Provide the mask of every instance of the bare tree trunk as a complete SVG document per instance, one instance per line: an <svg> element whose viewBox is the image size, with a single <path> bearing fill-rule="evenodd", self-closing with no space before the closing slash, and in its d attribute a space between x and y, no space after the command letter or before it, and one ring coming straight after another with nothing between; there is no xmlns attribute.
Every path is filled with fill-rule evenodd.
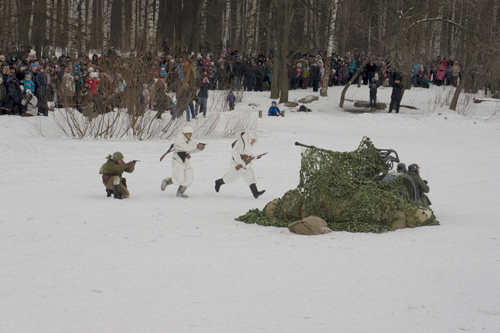
<svg viewBox="0 0 500 333"><path fill-rule="evenodd" d="M174 47L176 50L176 54L178 54L180 50L182 43L182 11L183 1L181 0L174 0L173 8L174 16Z"/></svg>
<svg viewBox="0 0 500 333"><path fill-rule="evenodd" d="M200 38L200 42L202 46L203 53L208 53L206 41L207 43L207 0L202 0L201 11L201 25Z"/></svg>
<svg viewBox="0 0 500 333"><path fill-rule="evenodd" d="M223 51L224 53L226 49L227 50L228 45L227 45L229 37L230 7L230 0L225 0L225 5L226 7L224 12L223 13L222 21L223 23L222 29L223 29L222 41L223 45Z"/></svg>
<svg viewBox="0 0 500 333"><path fill-rule="evenodd" d="M46 38L46 16L47 4L46 0L34 0L33 6L34 10L33 9L34 20L33 22L34 28L32 36L32 43L37 51L37 55L38 59L41 59L42 53L42 47L44 42Z"/></svg>
<svg viewBox="0 0 500 333"><path fill-rule="evenodd" d="M28 17L28 22L21 20L21 24L19 24L19 28L20 44L26 46L29 42L29 29L30 27L31 15L26 15L26 13L31 13L31 0L19 0L17 7L17 17L19 18L24 17L22 18ZM6 22L3 19L2 22ZM51 25L51 31L52 29L52 23ZM52 34L49 35L52 36Z"/></svg>
<svg viewBox="0 0 500 333"><path fill-rule="evenodd" d="M450 105L450 110L456 111L457 106L460 93L461 93L465 86L466 85L469 74L469 70L467 69L462 73L462 77L460 83L456 89L452 99L452 101Z"/></svg>
<svg viewBox="0 0 500 333"><path fill-rule="evenodd" d="M273 77L271 87L271 98L274 99L280 98L280 103L288 102L288 90L289 86L288 82L287 65L287 60L286 56L288 51L288 47L290 31L290 27L295 11L295 5L294 1L282 0L274 0L271 12L273 15L272 21L276 23L274 31L275 35L273 36L277 46L276 49L273 66Z"/></svg>
<svg viewBox="0 0 500 333"><path fill-rule="evenodd" d="M325 97L328 95L328 88L329 76L331 68L331 57L333 50L335 26L336 15L337 3L338 0L331 0L330 7L329 27L328 28L329 33L328 34L328 44L327 55L324 73L322 85L320 92L320 96Z"/></svg>
<svg viewBox="0 0 500 333"><path fill-rule="evenodd" d="M116 49L121 50L122 46L122 42L121 44L123 33L122 16L123 4L122 0L113 0L111 5L110 32L110 39L109 41L110 45L115 47Z"/></svg>
<svg viewBox="0 0 500 333"><path fill-rule="evenodd" d="M77 14L76 12L77 17L76 24L76 47L77 57L79 56L78 55L82 54L82 8L84 0L78 0L80 1L76 4L76 8Z"/></svg>
<svg viewBox="0 0 500 333"><path fill-rule="evenodd" d="M193 27L191 33L190 43L188 48L189 52L195 52L195 55L198 51L198 47L200 43L201 25L203 2L202 0L192 0L192 4L194 11L194 15L193 20L194 18Z"/></svg>
<svg viewBox="0 0 500 333"><path fill-rule="evenodd" d="M346 84L341 94L340 104L338 105L342 108L343 108L345 97L346 92L350 86L358 76L362 73L364 68L367 64L369 62L364 62L353 76L350 81Z"/></svg>
<svg viewBox="0 0 500 333"><path fill-rule="evenodd" d="M125 1L124 12L124 20L125 24L124 37L124 42L122 46L122 50L123 49L126 51L130 51L131 49L132 44L131 44L133 28L134 27L133 22L132 5L132 1Z"/></svg>

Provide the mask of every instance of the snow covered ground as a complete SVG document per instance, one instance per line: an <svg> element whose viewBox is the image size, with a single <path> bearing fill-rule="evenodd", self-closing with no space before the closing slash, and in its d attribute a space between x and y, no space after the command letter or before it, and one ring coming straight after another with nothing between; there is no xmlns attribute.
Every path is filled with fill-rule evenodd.
<svg viewBox="0 0 500 333"><path fill-rule="evenodd" d="M162 163L159 159L173 141L103 140L76 140L64 136L50 118L0 117L0 268L0 332L475 332L500 332L500 178L496 169L500 163L500 112L494 114L499 102L474 104L465 117L442 107L452 88L431 88L406 91L402 104L417 106L418 110L402 108L400 114L375 113L353 114L338 108L341 88L330 88L329 96L309 105L313 113L295 113L287 109L286 117L258 118L260 141L254 153L270 152L254 164L259 188L267 192L255 201L243 180L222 187L220 193L214 192L214 180L221 177L229 166L231 139L203 139L208 149L192 157L196 181L187 191L189 199L176 198L173 185L161 193L160 181L171 174L170 154ZM379 148L393 148L405 164L419 163L423 178L429 181L432 206L441 225L376 234L338 232L316 236L302 236L289 233L287 229L244 224L233 219L253 208L261 208L299 183L300 151L294 141L338 151L353 151L365 135ZM135 172L127 176L131 196L130 200L107 199L98 171L108 154L121 150L126 160L140 159ZM244 113L255 114L270 107L269 93L246 93L244 99L228 117ZM346 98L368 100L368 88L350 87ZM379 89L378 99L389 104L391 89ZM310 90L290 91L290 100L313 94ZM45 137L36 135L36 125L42 126ZM248 103L259 104L255 110Z"/></svg>

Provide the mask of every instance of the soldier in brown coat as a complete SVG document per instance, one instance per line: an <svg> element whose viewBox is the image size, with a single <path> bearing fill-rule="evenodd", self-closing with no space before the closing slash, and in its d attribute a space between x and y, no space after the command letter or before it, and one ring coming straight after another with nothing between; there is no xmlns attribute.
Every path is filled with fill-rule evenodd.
<svg viewBox="0 0 500 333"><path fill-rule="evenodd" d="M110 197L112 193L115 199L129 198L130 194L127 188L126 179L122 177L123 172L133 173L135 166L135 161L124 163L123 159L124 159L122 152L115 152L112 156L108 155L106 163L101 166L99 173L102 174L103 183L106 188L107 196Z"/></svg>

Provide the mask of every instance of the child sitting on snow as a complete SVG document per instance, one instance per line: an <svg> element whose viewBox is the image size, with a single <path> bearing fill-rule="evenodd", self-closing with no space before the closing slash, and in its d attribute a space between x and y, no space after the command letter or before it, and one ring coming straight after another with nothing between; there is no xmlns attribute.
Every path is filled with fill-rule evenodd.
<svg viewBox="0 0 500 333"><path fill-rule="evenodd" d="M278 107L277 108L277 104L274 100L272 103L272 105L269 109L268 114L268 116L280 116L281 114L281 113Z"/></svg>
<svg viewBox="0 0 500 333"><path fill-rule="evenodd" d="M229 103L230 111L233 110L234 110L235 101L235 97L232 90L231 89L228 95L228 99L227 97Z"/></svg>

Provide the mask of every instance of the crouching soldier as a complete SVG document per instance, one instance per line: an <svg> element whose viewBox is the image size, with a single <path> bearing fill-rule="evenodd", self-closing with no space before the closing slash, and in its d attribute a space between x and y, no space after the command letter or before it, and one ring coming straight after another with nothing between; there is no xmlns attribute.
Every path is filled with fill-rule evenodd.
<svg viewBox="0 0 500 333"><path fill-rule="evenodd" d="M191 154L204 150L205 146L204 144L198 143L192 139L193 131L192 127L186 126L178 135L173 147L172 168L172 172L173 176L162 180L161 189L163 192L167 186L172 184L179 185L177 193L177 197L188 198L184 193L188 187L192 184L194 177L194 171L190 162Z"/></svg>
<svg viewBox="0 0 500 333"><path fill-rule="evenodd" d="M416 189L417 201L417 205L421 207L428 207L432 204L430 200L425 193L428 193L430 190L426 180L422 180L420 176L420 169L418 164L411 164L408 168L408 174L412 179L414 183Z"/></svg>
<svg viewBox="0 0 500 333"><path fill-rule="evenodd" d="M259 192L256 185L256 178L252 169L252 160L263 155L255 156L253 154L253 147L257 140L257 136L255 132L242 132L239 139L232 144L232 157L230 169L222 178L215 181L215 188L216 192L219 192L220 188L223 184L231 183L242 177L250 188L254 197L257 198L265 192L265 190Z"/></svg>
<svg viewBox="0 0 500 333"><path fill-rule="evenodd" d="M124 171L130 173L134 172L135 166L135 161L124 163L123 159L124 159L122 152L115 152L112 156L108 155L106 163L102 165L99 173L102 174L103 183L106 187L107 197L109 197L113 194L115 199L129 198L130 194L127 188L126 179L121 177Z"/></svg>

